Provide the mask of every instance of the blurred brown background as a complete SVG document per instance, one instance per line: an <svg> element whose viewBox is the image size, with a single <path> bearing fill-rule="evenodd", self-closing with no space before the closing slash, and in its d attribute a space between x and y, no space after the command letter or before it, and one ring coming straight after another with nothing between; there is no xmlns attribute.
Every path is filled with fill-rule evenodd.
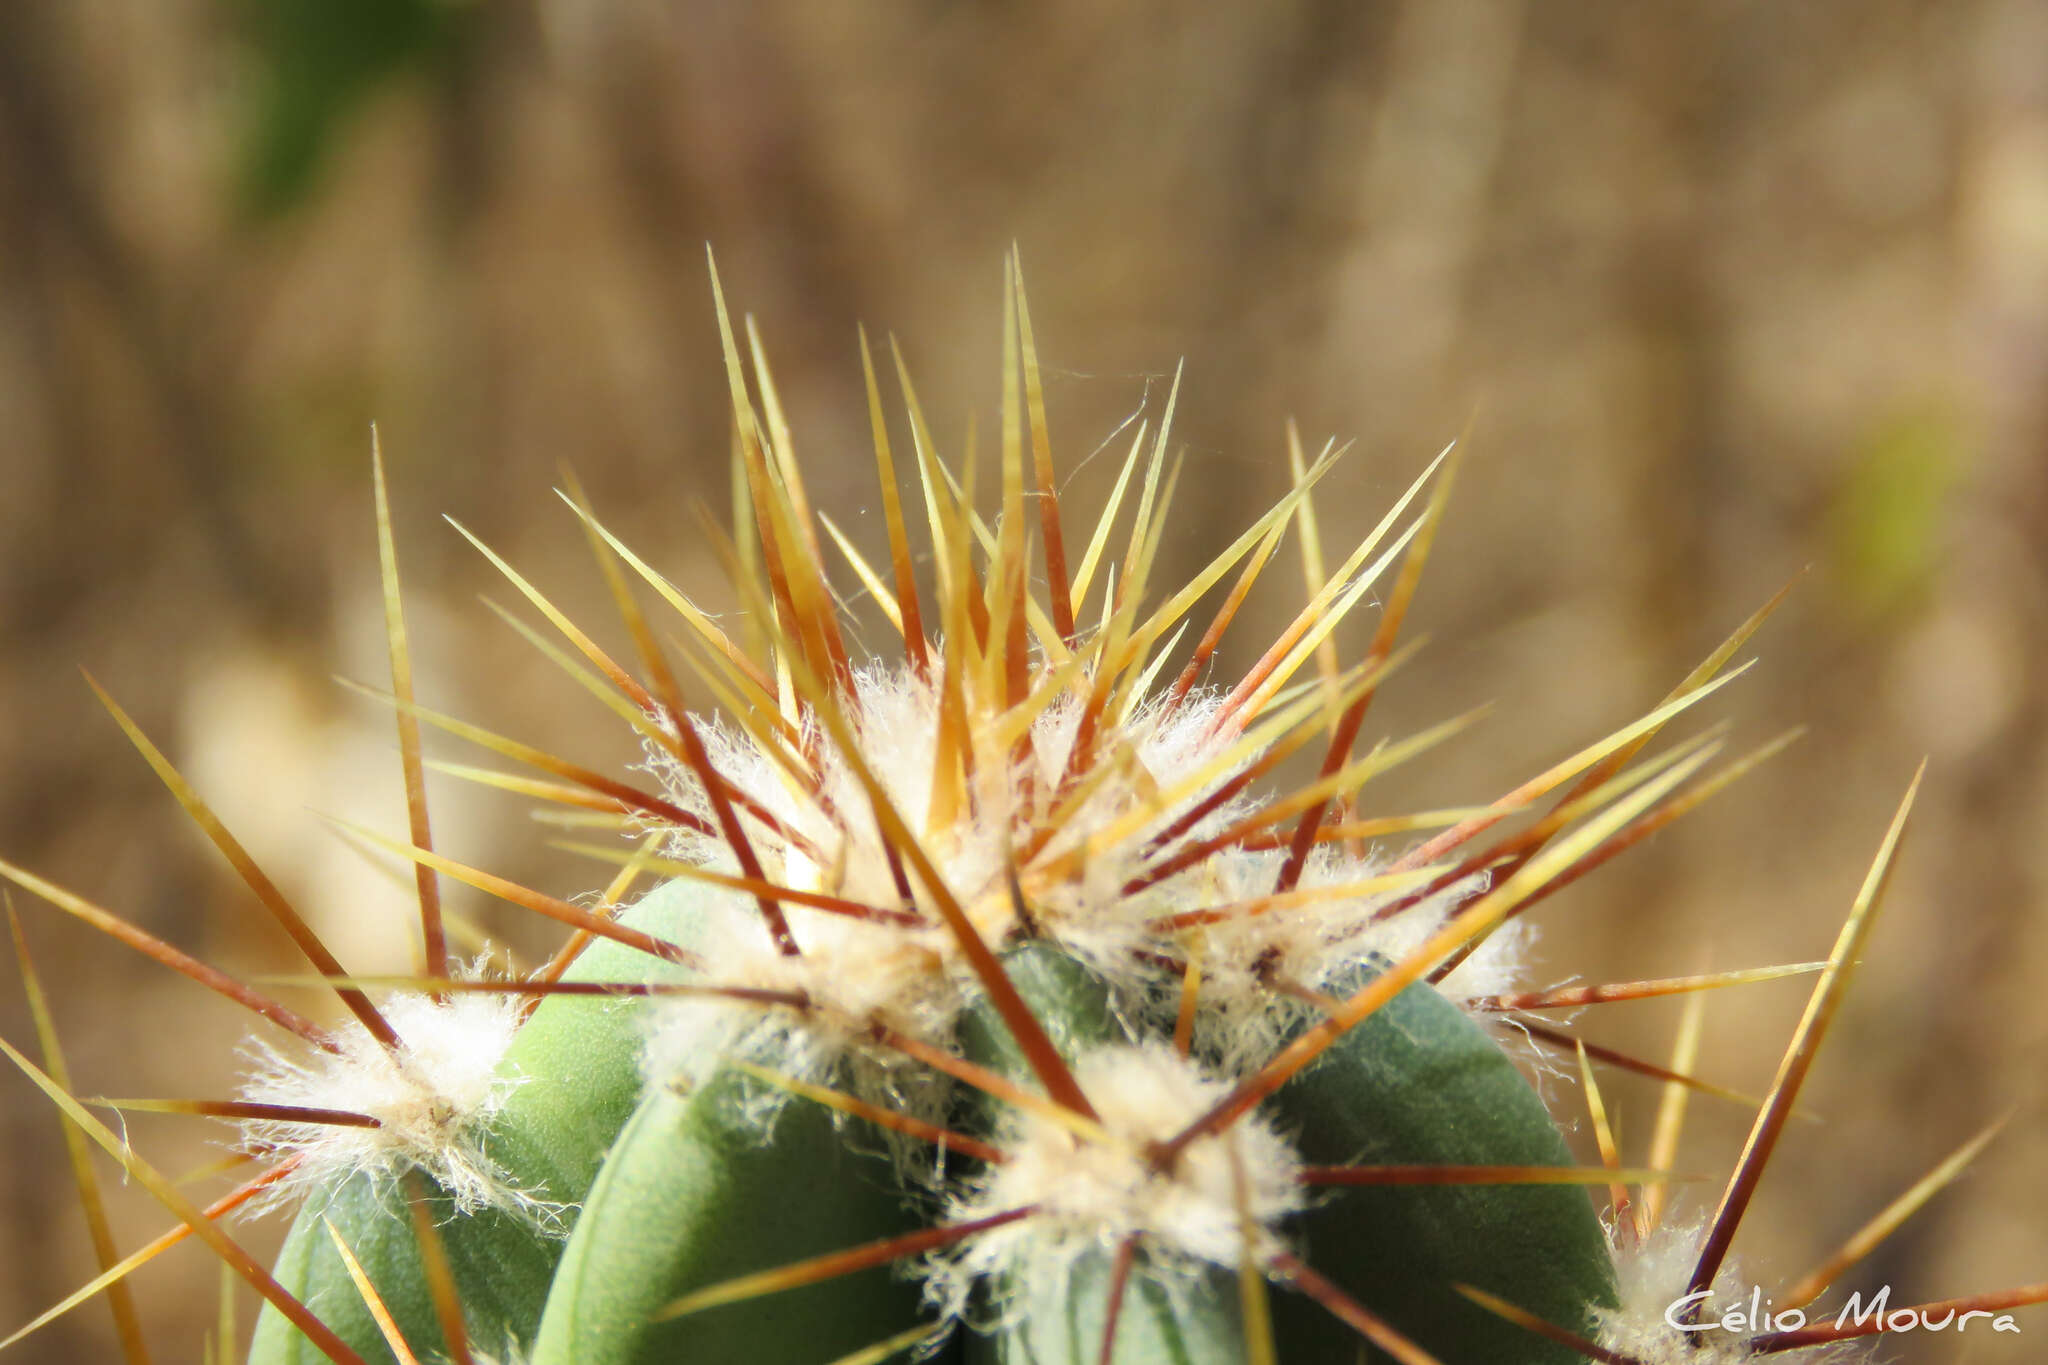
<svg viewBox="0 0 2048 1365"><path fill-rule="evenodd" d="M81 663L121 697L361 970L404 967L404 890L336 842L311 808L403 828L388 720L326 679L383 676L366 455L375 420L389 459L424 700L601 766L634 756L613 723L475 603L508 591L435 515L453 513L594 621L604 608L578 527L549 491L570 460L611 522L712 604L730 604L693 532L692 499L726 507L726 413L702 250L713 242L734 303L760 316L820 503L872 545L880 536L853 340L856 322L901 337L948 452L996 394L1002 251L1021 244L1072 509L1097 503L1112 461L1082 459L1186 359L1176 562L1193 565L1285 486L1283 420L1357 444L1319 497L1330 540L1348 543L1469 418L1477 438L1413 624L1433 642L1374 719L1403 731L1497 698L1492 721L1368 798L1374 806L1478 801L1639 712L1788 576L1812 569L1755 645L1762 666L1711 705L1752 742L1805 721L1807 741L1695 817L1544 909L1546 973L1607 980L1823 956L1916 760L1933 762L1887 917L1807 1093L1825 1123L1793 1131L1737 1247L1766 1286L1798 1275L1949 1150L2009 1111L2002 1141L1861 1273L1905 1303L2039 1279L2048 1269L2048 1173L2038 1055L2048 1023L2044 540L2048 522L2048 7L2030 0L1528 5L1471 0L1190 7L1150 3L655 4L652 0L278 0L243 11L198 0L30 1L0 11L0 850L229 967L288 970L279 940L92 701ZM18 895L86 1093L222 1095L233 1081L234 1010ZM0 1077L0 1331L91 1274L51 1112L22 1080ZM443 846L566 895L598 878L549 850L518 804L438 784ZM1760 1091L1805 993L1788 983L1713 1002L1704 1072ZM185 1247L137 1277L162 1358L195 1358L215 1309L216 1265ZM1900 1361L2036 1361L2048 1311L2021 1336L1901 1341ZM1667 1001L1609 1007L1587 1036L1662 1056L1678 1013ZM113 1338L94 1303L16 1351L21 1360L104 1359ZM1702 1101L1682 1166L1724 1174L1748 1115ZM207 1159L193 1121L137 1116L135 1141L169 1171ZM1300 600L1290 562L1225 651L1239 665ZM1656 1091L1616 1076L1608 1089L1639 1155ZM132 1188L115 1195L125 1245L167 1221ZM18 988L2 986L0 1031L29 1038Z"/></svg>

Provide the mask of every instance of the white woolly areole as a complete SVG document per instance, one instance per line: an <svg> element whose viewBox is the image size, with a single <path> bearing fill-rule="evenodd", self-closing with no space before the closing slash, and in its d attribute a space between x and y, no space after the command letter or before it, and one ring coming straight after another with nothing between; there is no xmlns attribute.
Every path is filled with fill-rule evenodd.
<svg viewBox="0 0 2048 1365"><path fill-rule="evenodd" d="M481 1146L489 1125L518 1080L498 1074L498 1065L521 1022L517 997L463 992L443 1001L424 994L395 994L379 1010L403 1043L394 1052L360 1028L337 1036L339 1051L287 1056L264 1044L251 1045L255 1067L240 1089L240 1098L250 1102L347 1111L377 1119L375 1127L269 1120L247 1120L242 1127L247 1142L295 1155L299 1162L286 1184L300 1190L329 1189L352 1174L391 1177L416 1168L444 1187L460 1214L491 1206L544 1217L556 1209L537 1193L515 1189Z"/></svg>
<svg viewBox="0 0 2048 1365"><path fill-rule="evenodd" d="M1637 1243L1630 1228L1611 1235L1619 1298L1618 1308L1596 1310L1599 1344L1646 1365L1748 1365L1752 1362L1791 1362L1795 1365L1843 1365L1874 1360L1878 1345L1876 1339L1849 1340L1761 1357L1743 1345L1751 1331L1727 1331L1715 1324L1726 1307L1745 1305L1752 1290L1732 1261L1725 1262L1715 1280L1713 1297L1705 1301L1697 1324L1709 1330L1682 1332L1666 1321L1673 1304L1686 1297L1706 1225L1697 1221L1683 1225L1667 1224L1655 1230L1647 1241ZM1810 1310L1814 1322L1823 1316Z"/></svg>
<svg viewBox="0 0 2048 1365"><path fill-rule="evenodd" d="M952 894L993 938L1015 923L1005 875L1017 850L1036 849L1030 864L1042 866L1074 850L1136 811L1157 812L1134 835L1097 850L1031 892L1032 910L1049 931L1100 932L1127 916L1123 886L1159 857L1147 839L1215 788L1221 778L1167 805L1159 799L1228 749L1235 733L1213 733L1216 699L1197 695L1169 711L1156 703L1137 706L1123 721L1102 721L1087 770L1067 772L1083 707L1070 695L1056 699L1031 723L1031 759L1014 765L980 762L966 805L944 821L932 821L932 779L940 730L939 689L906 667L872 667L856 672L854 692L844 703L864 763L918 836ZM818 744L821 798L799 786L747 733L721 720L698 719L714 770L776 816L782 830L742 813L750 840L774 881L878 906L900 903L896 876L864 786L829 742ZM711 820L715 813L695 774L657 747L650 759L673 801ZM678 831L674 853L722 870L737 867L722 836ZM1166 851L1195 836L1214 833L1252 807L1241 798L1212 813ZM800 941L841 917L791 906L792 927ZM936 926L939 914L927 888L913 884L915 908ZM1050 806L1063 786L1082 795L1055 816Z"/></svg>
<svg viewBox="0 0 2048 1365"><path fill-rule="evenodd" d="M1273 892L1286 849L1232 846L1182 857L1260 810L1260 798L1240 793L1194 815L1241 766L1220 765L1240 738L1215 695L1195 691L1171 707L1155 696L1102 718L1081 770L1071 771L1084 706L1071 692L1052 701L1031 723L1028 757L1006 762L978 754L972 790L947 813L935 814L932 780L941 729L940 688L904 666L859 669L844 710L864 762L985 941L997 945L1020 926L1055 941L1105 976L1127 1010L1171 1009L1179 982L1159 962L1197 955L1202 976L1202 1051L1231 1071L1257 1062L1300 1024L1303 1005L1273 987L1276 979L1314 990L1336 989L1376 957L1398 960L1485 883L1474 877L1381 921L1397 890L1364 890L1262 912L1242 908ZM876 922L784 902L799 957L778 952L750 897L722 898L700 949L709 983L803 993L814 1007L806 1016L709 999L664 1007L645 1056L650 1078L701 1077L721 1056L754 1055L815 1075L850 1051L886 1071L888 1060L861 1043L872 1020L932 1041L949 1037L955 1016L980 991L928 888L914 877L906 906L866 788L829 740L817 737L813 789L729 720L698 719L712 768L775 819L773 823L735 808L770 882L919 914L922 925ZM1513 924L1491 938L1443 984L1453 998L1503 991L1515 984L1523 933ZM1368 882L1380 869L1375 861L1325 846L1312 853L1300 882L1304 891ZM717 824L698 776L653 745L648 758L671 800ZM729 874L737 863L722 836L676 830L669 853ZM1224 916L1191 930L1174 917L1220 908ZM1008 876L1015 862L1025 906L1021 916ZM1292 819L1274 822L1269 833L1291 831Z"/></svg>
<svg viewBox="0 0 2048 1365"><path fill-rule="evenodd" d="M1281 1248L1275 1226L1303 1206L1298 1159L1290 1144L1256 1113L1240 1119L1222 1134L1190 1142L1169 1171L1153 1170L1147 1150L1171 1138L1230 1092L1230 1083L1206 1073L1165 1043L1105 1047L1081 1057L1074 1075L1099 1113L1101 1134L1082 1133L1033 1112L1012 1112L996 1142L1008 1160L988 1168L948 1211L955 1221L979 1218L1029 1205L1038 1209L1031 1217L983 1233L931 1267L930 1293L952 1312L960 1311L974 1278L995 1275L1063 1280L1090 1253L1112 1253L1128 1238L1137 1237L1154 1267L1170 1279L1177 1269L1190 1279L1205 1265L1235 1267L1245 1251L1248 1216L1260 1259Z"/></svg>

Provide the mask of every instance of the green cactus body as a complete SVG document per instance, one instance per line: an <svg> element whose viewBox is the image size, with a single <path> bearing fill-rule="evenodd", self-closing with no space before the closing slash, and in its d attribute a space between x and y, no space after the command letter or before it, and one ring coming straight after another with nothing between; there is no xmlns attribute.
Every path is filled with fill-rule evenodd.
<svg viewBox="0 0 2048 1365"><path fill-rule="evenodd" d="M1459 1282L1485 1289L1558 1325L1590 1335L1593 1307L1614 1305L1616 1292L1606 1239L1585 1190L1572 1186L1452 1185L1351 1188L1328 1196L1298 1224L1304 1260L1449 1365L1577 1365L1583 1358L1569 1348L1546 1342L1480 1308L1451 1288ZM1429 986L1417 984L1404 990L1278 1091L1271 1104L1307 1163L1569 1166L1574 1160L1541 1100L1485 1028ZM1355 1335L1299 1296L1280 1295L1274 1301L1284 1360L1342 1359L1355 1350Z"/></svg>
<svg viewBox="0 0 2048 1365"><path fill-rule="evenodd" d="M632 1114L642 1087L639 1059L644 1006L640 1000L563 995L546 998L516 1035L500 1066L504 1074L521 1078L493 1120L484 1149L516 1187L557 1204L574 1206L589 1189L610 1146ZM356 1175L305 1203L287 1236L274 1272L286 1288L310 1304L344 1341L375 1362L394 1358L324 1226L330 1222L348 1244L415 1354L446 1348L422 1269L404 1186L388 1178ZM430 1188L428 1198L464 1307L468 1328L482 1350L501 1352L532 1339L562 1248L562 1232L526 1215L488 1208L457 1217L444 1191ZM688 945L706 890L680 880L658 888L626 911L621 921L651 935ZM565 979L604 982L684 980L689 970L601 937L573 964ZM266 1304L251 1345L250 1365L307 1365L325 1358L279 1314ZM555 1216L573 1219L573 1206Z"/></svg>
<svg viewBox="0 0 2048 1365"><path fill-rule="evenodd" d="M1472 1283L1574 1330L1589 1331L1592 1308L1615 1302L1606 1240L1583 1190L1556 1186L1363 1187L1319 1200L1282 1229L1323 1275L1449 1365L1566 1365L1577 1356L1485 1313L1450 1287ZM1305 1161L1317 1164L1569 1165L1572 1159L1542 1103L1487 1031L1426 985L1406 989L1278 1091L1268 1106ZM1248 1359L1237 1272L1230 1267L1159 1267L1141 1246L1134 1259L1117 1326L1115 1362L1239 1362ZM1003 1325L977 1347L984 1358L1010 1365L1090 1365L1099 1360L1114 1261L1108 1250L1082 1258L1057 1282L1011 1277L989 1288L991 1314ZM1055 947L1036 943L1007 958L1013 980L1063 1051L1127 1038L1102 981ZM1356 1336L1302 1296L1276 1293L1273 1306L1281 1361L1348 1360L1359 1349ZM969 1014L968 1051L1021 1076L1022 1055L985 1008Z"/></svg>
<svg viewBox="0 0 2048 1365"><path fill-rule="evenodd" d="M1001 1322L994 1331L974 1335L969 1359L994 1365L1094 1365L1100 1358L1114 1264L1112 1247L1083 1257L1057 1280L1015 1274L985 1286L983 1312ZM1244 1335L1236 1277L1224 1271L1207 1272L1191 1282L1178 1275L1160 1274L1142 1248L1133 1260L1118 1320L1115 1362L1124 1365L1160 1362L1172 1365L1236 1365L1244 1360ZM1040 940L1006 953L1004 965L1021 996L1068 1059L1091 1047L1131 1041L1130 1031L1114 1011L1110 990L1101 978L1056 946ZM993 1010L984 1005L963 1015L962 1040L968 1055L1023 1082L1032 1075L1023 1055ZM997 1129L1000 1105L986 1100L983 1126Z"/></svg>
<svg viewBox="0 0 2048 1365"><path fill-rule="evenodd" d="M533 1354L534 1365L651 1365L655 1362L745 1361L776 1365L826 1361L903 1331L917 1323L918 1292L876 1270L662 1320L661 1310L695 1289L912 1230L917 1224L886 1158L858 1150L827 1110L806 1100L772 1096L761 1081L725 1069L687 1094L663 1085L652 1089L617 1143L592 1191L554 1282ZM764 1100L773 1105L771 1118L752 1111Z"/></svg>
<svg viewBox="0 0 2048 1365"><path fill-rule="evenodd" d="M1118 1319L1113 1365L1246 1365L1248 1358L1237 1276L1222 1270L1206 1271L1193 1284L1170 1284L1140 1251L1133 1262ZM1096 1365L1100 1362L1114 1262L1112 1253L1100 1253L1081 1259L1061 1282L1016 1282L1003 1287L1010 1300L1005 1309L1016 1325L975 1338L968 1357L979 1365Z"/></svg>
<svg viewBox="0 0 2048 1365"><path fill-rule="evenodd" d="M348 1243L415 1355L445 1349L410 1212L400 1186L359 1174L302 1207L272 1270L278 1281L309 1305L344 1342L375 1363L396 1360L324 1227L330 1223ZM521 1321L531 1318L531 1305L545 1294L560 1251L521 1217L489 1209L457 1217L446 1195L435 1191L427 1197L462 1299L468 1327L481 1350L501 1353L514 1344ZM256 1324L249 1365L314 1365L328 1358L268 1304Z"/></svg>

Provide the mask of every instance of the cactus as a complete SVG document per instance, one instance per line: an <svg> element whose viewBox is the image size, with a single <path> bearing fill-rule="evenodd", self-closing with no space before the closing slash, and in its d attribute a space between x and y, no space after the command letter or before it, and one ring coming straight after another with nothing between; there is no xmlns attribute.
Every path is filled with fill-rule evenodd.
<svg viewBox="0 0 2048 1365"><path fill-rule="evenodd" d="M861 341L890 557L885 576L811 508L759 342L749 374L718 296L749 514L728 538L712 532L761 640L745 647L572 498L619 596L641 663L637 678L494 554L510 579L583 659L543 646L637 729L654 782L639 788L444 717L413 702L380 459L376 491L411 837L362 834L416 866L427 973L402 985L349 980L208 809L116 706L117 718L355 1016L325 1029L34 874L0 863L12 881L251 1007L296 1038L270 1045L237 1100L180 1107L237 1121L265 1173L235 1196L297 1201L296 1221L267 1276L210 1223L201 1231L265 1297L250 1363L494 1359L565 1363L877 1361L916 1350L1005 1365L1381 1360L1469 1365L1721 1363L1860 1349L1844 1339L1690 1333L1665 1314L1688 1290L1729 1291L1726 1246L1872 925L1906 814L1890 830L1720 1205L1700 1227L1665 1221L1664 1172L1619 1166L1589 1068L1587 1099L1607 1164L1578 1167L1541 1088L1564 1089L1543 1008L1763 980L1784 969L1549 994L1521 988L1522 912L1719 791L1776 746L1721 765L1713 734L1644 757L1652 739L1722 685L1761 611L1652 710L1491 803L1435 816L1368 818L1357 796L1368 780L1455 734L1463 721L1358 752L1368 706L1401 657L1394 645L1447 504L1458 452L1433 461L1240 680L1206 680L1216 641L1291 527L1313 541L1312 490L1338 457L1294 458L1295 484L1190 582L1162 595L1151 581L1168 520L1171 396L1155 435L1141 426L1085 549L1069 559L1029 313L1010 264L997 515L989 522L936 448L899 355L900 426ZM627 841L587 848L620 867L596 911L511 884L432 848L418 753L423 722L550 774L481 780L604 812ZM545 971L506 981L450 959L437 902L447 877L564 921L574 931ZM853 657L816 529L821 523L903 641L900 659ZM1335 668L1329 636L1371 592L1384 604L1361 664ZM687 632L680 675L634 600L632 577L675 610ZM78 1127L145 1171L51 1076L8 1048ZM896 472L904 434L929 538L923 583ZM1276 791L1275 769L1305 750L1318 776ZM1198 605L1221 596L1190 655L1175 650ZM1437 831L1396 855L1372 842ZM1697 1079L1643 1063L1682 1095ZM2043 1295L2028 1289L1975 1302L1999 1308ZM1604 1222L1587 1188L1617 1191Z"/></svg>

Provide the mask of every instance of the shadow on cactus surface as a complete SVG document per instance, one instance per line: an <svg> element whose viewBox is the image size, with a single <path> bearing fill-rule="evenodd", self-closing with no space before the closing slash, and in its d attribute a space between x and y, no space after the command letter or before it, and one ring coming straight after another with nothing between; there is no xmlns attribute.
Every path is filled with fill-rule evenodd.
<svg viewBox="0 0 2048 1365"><path fill-rule="evenodd" d="M1172 395L1132 438L1107 505L1086 519L1061 506L1029 313L1014 260L1007 269L1001 417L993 470L937 450L901 356L879 367L861 339L889 559L872 564L808 497L759 337L733 328L716 283L745 513L730 532L702 519L746 609L717 620L607 529L573 486L565 496L619 605L630 668L478 541L554 634L513 624L638 733L646 764L613 776L443 715L414 700L382 462L374 467L387 622L410 830L346 832L413 869L425 970L411 979L352 977L113 699L114 717L352 1018L328 1029L70 891L0 862L12 883L259 1014L250 1073L234 1099L77 1101L18 921L14 928L43 1058L6 1054L61 1110L103 1273L8 1342L103 1294L131 1361L148 1356L123 1277L192 1236L264 1298L249 1361L865 1362L928 1357L1023 1364L1387 1361L1447 1365L1863 1359L1882 1330L2003 1330L2048 1284L1880 1313L1799 1313L1970 1161L1988 1133L1907 1192L1824 1267L1773 1296L1770 1322L1726 1325L1748 1296L1729 1246L1873 927L1913 800L1909 787L1826 962L1548 990L1524 982L1525 911L1708 799L1786 741L1728 758L1720 726L1651 749L1725 683L1768 604L1645 714L1496 798L1466 808L1374 816L1359 795L1373 777L1454 737L1470 716L1411 737L1363 743L1370 703L1406 657L1396 642L1449 499L1460 451L1449 448L1333 567L1315 526L1313 489L1342 454L1290 446L1294 486L1185 585L1153 581L1176 482ZM557 900L436 851L426 807L423 727L490 752L501 767L431 766L556 807L570 844L613 870L590 904ZM1709 992L1810 976L1810 1001L1767 1096L1749 1100L1690 1074ZM245 1183L202 1209L94 1115L105 1104L233 1121ZM568 933L545 966L497 976L455 957L439 896L450 878L562 923ZM1692 1094L1757 1110L1719 1200L1682 1218L1670 1168ZM1684 994L1689 1012L1669 1065L1588 1047L1549 1019L1609 1001ZM1211 676L1218 640L1292 535L1311 598L1240 678ZM172 1212L172 1230L125 1258L105 1228L91 1142ZM1665 1094L1640 1166L1622 1161L1592 1063L1660 1078ZM876 658L850 646L841 581L872 597L902 642ZM271 1267L239 1248L228 1215L276 1206L295 1219ZM1369 600L1378 613L1364 657L1343 667L1332 632ZM1603 1160L1577 1166L1563 1135L1585 1116ZM229 1311L210 1358L238 1356Z"/></svg>

